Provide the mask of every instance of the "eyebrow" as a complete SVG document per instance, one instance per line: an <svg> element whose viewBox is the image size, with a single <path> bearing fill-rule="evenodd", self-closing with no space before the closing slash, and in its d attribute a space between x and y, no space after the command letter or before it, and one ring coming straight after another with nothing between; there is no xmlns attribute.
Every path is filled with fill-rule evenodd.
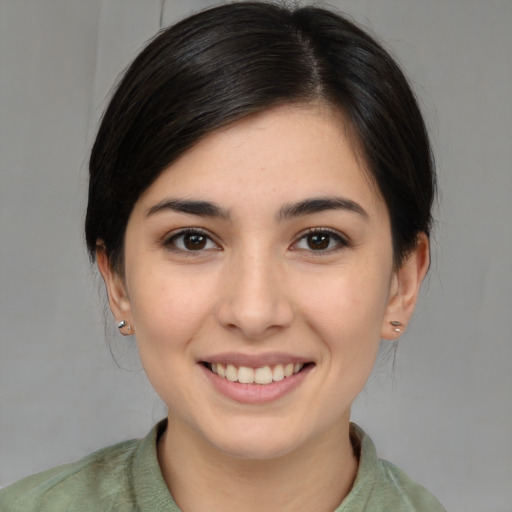
<svg viewBox="0 0 512 512"><path fill-rule="evenodd" d="M166 211L171 211L205 217L210 217L227 219L229 216L229 212L220 206L212 202L197 200L189 200L169 198L160 202L148 209L146 216L148 217L155 214Z"/></svg>
<svg viewBox="0 0 512 512"><path fill-rule="evenodd" d="M320 197L318 198L312 198L297 202L284 205L280 210L278 217L279 220L284 220L317 213L329 210L344 210L350 212L356 213L367 219L369 216L365 209L357 203L347 198L335 197Z"/></svg>
<svg viewBox="0 0 512 512"><path fill-rule="evenodd" d="M279 211L277 218L280 221L330 210L343 210L359 214L366 219L369 217L364 208L357 203L349 199L338 197L320 197L306 199L298 202L286 204ZM148 217L161 212L170 211L192 215L207 217L226 219L230 217L228 210L213 202L200 200L186 200L182 199L168 198L160 202L148 209L146 216Z"/></svg>

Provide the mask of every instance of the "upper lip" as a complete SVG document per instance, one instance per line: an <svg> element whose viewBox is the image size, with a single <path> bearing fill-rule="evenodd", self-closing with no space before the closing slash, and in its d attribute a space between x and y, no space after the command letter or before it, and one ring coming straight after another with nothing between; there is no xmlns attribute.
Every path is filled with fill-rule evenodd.
<svg viewBox="0 0 512 512"><path fill-rule="evenodd" d="M311 359L306 358L282 352L271 352L251 355L233 352L228 352L224 353L220 353L202 358L199 362L211 363L231 364L238 367L243 366L252 368L256 368L266 366L270 366L279 364L298 363L305 364L311 362Z"/></svg>

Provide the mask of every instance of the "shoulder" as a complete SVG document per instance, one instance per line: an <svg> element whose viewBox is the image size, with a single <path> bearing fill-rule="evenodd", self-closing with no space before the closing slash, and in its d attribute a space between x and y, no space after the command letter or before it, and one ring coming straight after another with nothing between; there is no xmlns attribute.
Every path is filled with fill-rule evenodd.
<svg viewBox="0 0 512 512"><path fill-rule="evenodd" d="M379 469L382 476L376 489L387 501L390 505L394 504L394 510L407 512L411 511L426 512L445 512L444 508L436 498L423 486L415 482L402 470L392 463L385 460L379 459L380 465Z"/></svg>
<svg viewBox="0 0 512 512"><path fill-rule="evenodd" d="M426 488L415 482L403 471L393 464L385 460L378 458L374 444L368 435L357 425L351 423L351 438L354 448L359 454L359 469L351 491L336 512L356 512L370 510L374 512L425 512L445 512L444 508L440 503Z"/></svg>
<svg viewBox="0 0 512 512"><path fill-rule="evenodd" d="M102 449L76 462L60 466L28 477L0 491L0 510L7 512L55 512L67 510L114 510L124 511L133 510L133 501L131 479L132 459L139 443L136 439Z"/></svg>

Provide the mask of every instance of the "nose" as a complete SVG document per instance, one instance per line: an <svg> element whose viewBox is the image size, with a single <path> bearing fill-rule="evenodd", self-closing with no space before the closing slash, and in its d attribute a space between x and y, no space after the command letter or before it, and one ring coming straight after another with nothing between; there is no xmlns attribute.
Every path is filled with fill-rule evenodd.
<svg viewBox="0 0 512 512"><path fill-rule="evenodd" d="M256 255L252 254L231 260L224 270L222 281L219 285L221 289L220 298L217 304L216 315L219 323L230 330L239 332L244 338L252 340L262 339L289 326L293 318L293 306L285 291L284 274L277 264L273 263L271 255Z"/></svg>

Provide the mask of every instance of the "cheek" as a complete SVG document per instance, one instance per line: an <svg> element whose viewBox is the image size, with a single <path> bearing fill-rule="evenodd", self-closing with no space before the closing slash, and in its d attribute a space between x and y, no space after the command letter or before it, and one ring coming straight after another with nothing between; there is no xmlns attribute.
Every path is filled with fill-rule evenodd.
<svg viewBox="0 0 512 512"><path fill-rule="evenodd" d="M195 365L194 341L199 333L209 322L210 301L211 293L197 293L197 285L193 279L181 278L175 273L171 276L155 267L151 271L132 273L130 302L139 354L145 372L153 388L170 409L180 409L180 404L190 403L191 397L187 395L187 389L182 383L190 381L190 369ZM208 291L204 281L201 290Z"/></svg>
<svg viewBox="0 0 512 512"><path fill-rule="evenodd" d="M365 271L343 272L317 280L315 288L302 289L301 298L303 316L309 325L320 337L333 357L337 355L334 362L339 361L343 364L352 364L359 361L364 365L371 367L379 347L382 322L385 314L388 297L388 278L377 272L368 272L368 267Z"/></svg>
<svg viewBox="0 0 512 512"><path fill-rule="evenodd" d="M364 332L371 328L375 324L379 324L387 306L388 292L387 282L375 276L363 272L359 275L337 276L328 276L315 283L315 287L303 290L302 299L304 307L308 309L312 318L318 319L318 323L327 326L337 324L342 331L355 329Z"/></svg>
<svg viewBox="0 0 512 512"><path fill-rule="evenodd" d="M130 301L134 324L137 334L137 339L142 349L147 344L162 350L172 350L187 344L204 324L212 307L211 302L213 294L207 281L187 274L183 275L178 272L170 272L154 266L150 271L132 273Z"/></svg>

